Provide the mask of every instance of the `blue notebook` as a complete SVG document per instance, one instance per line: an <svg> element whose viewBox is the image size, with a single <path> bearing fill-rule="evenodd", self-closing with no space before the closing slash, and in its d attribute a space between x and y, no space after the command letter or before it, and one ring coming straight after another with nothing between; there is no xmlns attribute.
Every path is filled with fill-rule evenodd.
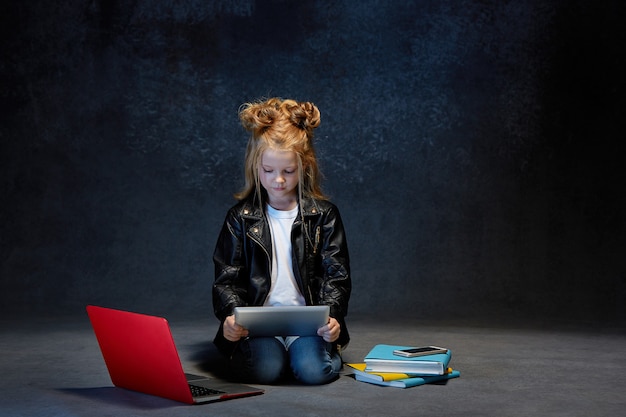
<svg viewBox="0 0 626 417"><path fill-rule="evenodd" d="M355 378L357 381L369 383L377 385L404 388L408 388L431 383L445 381L449 379L457 378L460 376L460 372L456 370L452 370L452 371L443 375L436 375L406 378L395 380L383 381L369 377L366 372L360 373L355 373Z"/></svg>
<svg viewBox="0 0 626 417"><path fill-rule="evenodd" d="M392 354L394 350L412 348L409 346L401 346L380 344L375 346L366 356L364 360L366 364L365 372L396 372L420 375L444 375L451 359L451 352L449 349L446 353L406 358Z"/></svg>

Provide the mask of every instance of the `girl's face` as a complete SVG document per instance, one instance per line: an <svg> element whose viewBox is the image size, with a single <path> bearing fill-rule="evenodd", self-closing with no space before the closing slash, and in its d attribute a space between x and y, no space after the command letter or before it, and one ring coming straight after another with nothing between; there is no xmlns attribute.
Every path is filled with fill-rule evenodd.
<svg viewBox="0 0 626 417"><path fill-rule="evenodd" d="M267 192L269 200L269 204L277 210L289 210L295 208L297 204L297 189L299 177L297 155L292 151L284 151L268 149L263 152L259 166L259 179L261 184Z"/></svg>

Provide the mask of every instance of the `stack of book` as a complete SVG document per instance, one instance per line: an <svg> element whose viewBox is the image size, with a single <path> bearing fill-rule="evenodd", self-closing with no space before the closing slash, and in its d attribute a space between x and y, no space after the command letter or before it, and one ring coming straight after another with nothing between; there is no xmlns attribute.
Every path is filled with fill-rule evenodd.
<svg viewBox="0 0 626 417"><path fill-rule="evenodd" d="M452 353L449 349L443 353L412 357L402 357L392 353L397 350L411 349L411 347L380 344L374 347L366 356L363 363L346 363L349 367L353 368L355 380L385 386L405 388L452 379L460 376L460 372L449 367Z"/></svg>

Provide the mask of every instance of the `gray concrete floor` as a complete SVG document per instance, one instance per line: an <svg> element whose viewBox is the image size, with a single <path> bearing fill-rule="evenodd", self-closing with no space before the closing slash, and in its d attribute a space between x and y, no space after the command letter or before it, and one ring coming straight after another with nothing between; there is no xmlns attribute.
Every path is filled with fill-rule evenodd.
<svg viewBox="0 0 626 417"><path fill-rule="evenodd" d="M350 318L353 341L343 355L346 362L359 362L374 344L381 343L414 345L431 344L447 346L453 351L452 365L462 376L443 385L429 385L406 389L380 387L355 381L347 367L338 380L328 385L311 387L289 384L278 386L264 386L266 393L260 396L198 406L190 406L113 387L88 321L85 317L0 321L0 391L0 416L194 416L198 415L233 416L459 416L623 416L626 409L626 335L623 330L586 327L497 325L395 321L364 317ZM193 321L169 319L185 371L218 376L223 368L211 342L217 324L210 319Z"/></svg>

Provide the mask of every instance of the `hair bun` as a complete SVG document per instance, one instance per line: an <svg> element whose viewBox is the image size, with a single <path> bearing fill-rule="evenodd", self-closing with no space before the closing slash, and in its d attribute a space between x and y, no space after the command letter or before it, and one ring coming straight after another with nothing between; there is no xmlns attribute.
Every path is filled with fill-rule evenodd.
<svg viewBox="0 0 626 417"><path fill-rule="evenodd" d="M280 116L279 108L280 104L276 99L271 99L264 102L254 103L245 103L240 110L239 115L241 121L244 128L249 131L255 136L259 135L273 124Z"/></svg>
<svg viewBox="0 0 626 417"><path fill-rule="evenodd" d="M320 113L318 108L311 102L297 102L289 100L284 102L284 107L292 124L306 131L310 134L312 130L318 127L320 123Z"/></svg>

